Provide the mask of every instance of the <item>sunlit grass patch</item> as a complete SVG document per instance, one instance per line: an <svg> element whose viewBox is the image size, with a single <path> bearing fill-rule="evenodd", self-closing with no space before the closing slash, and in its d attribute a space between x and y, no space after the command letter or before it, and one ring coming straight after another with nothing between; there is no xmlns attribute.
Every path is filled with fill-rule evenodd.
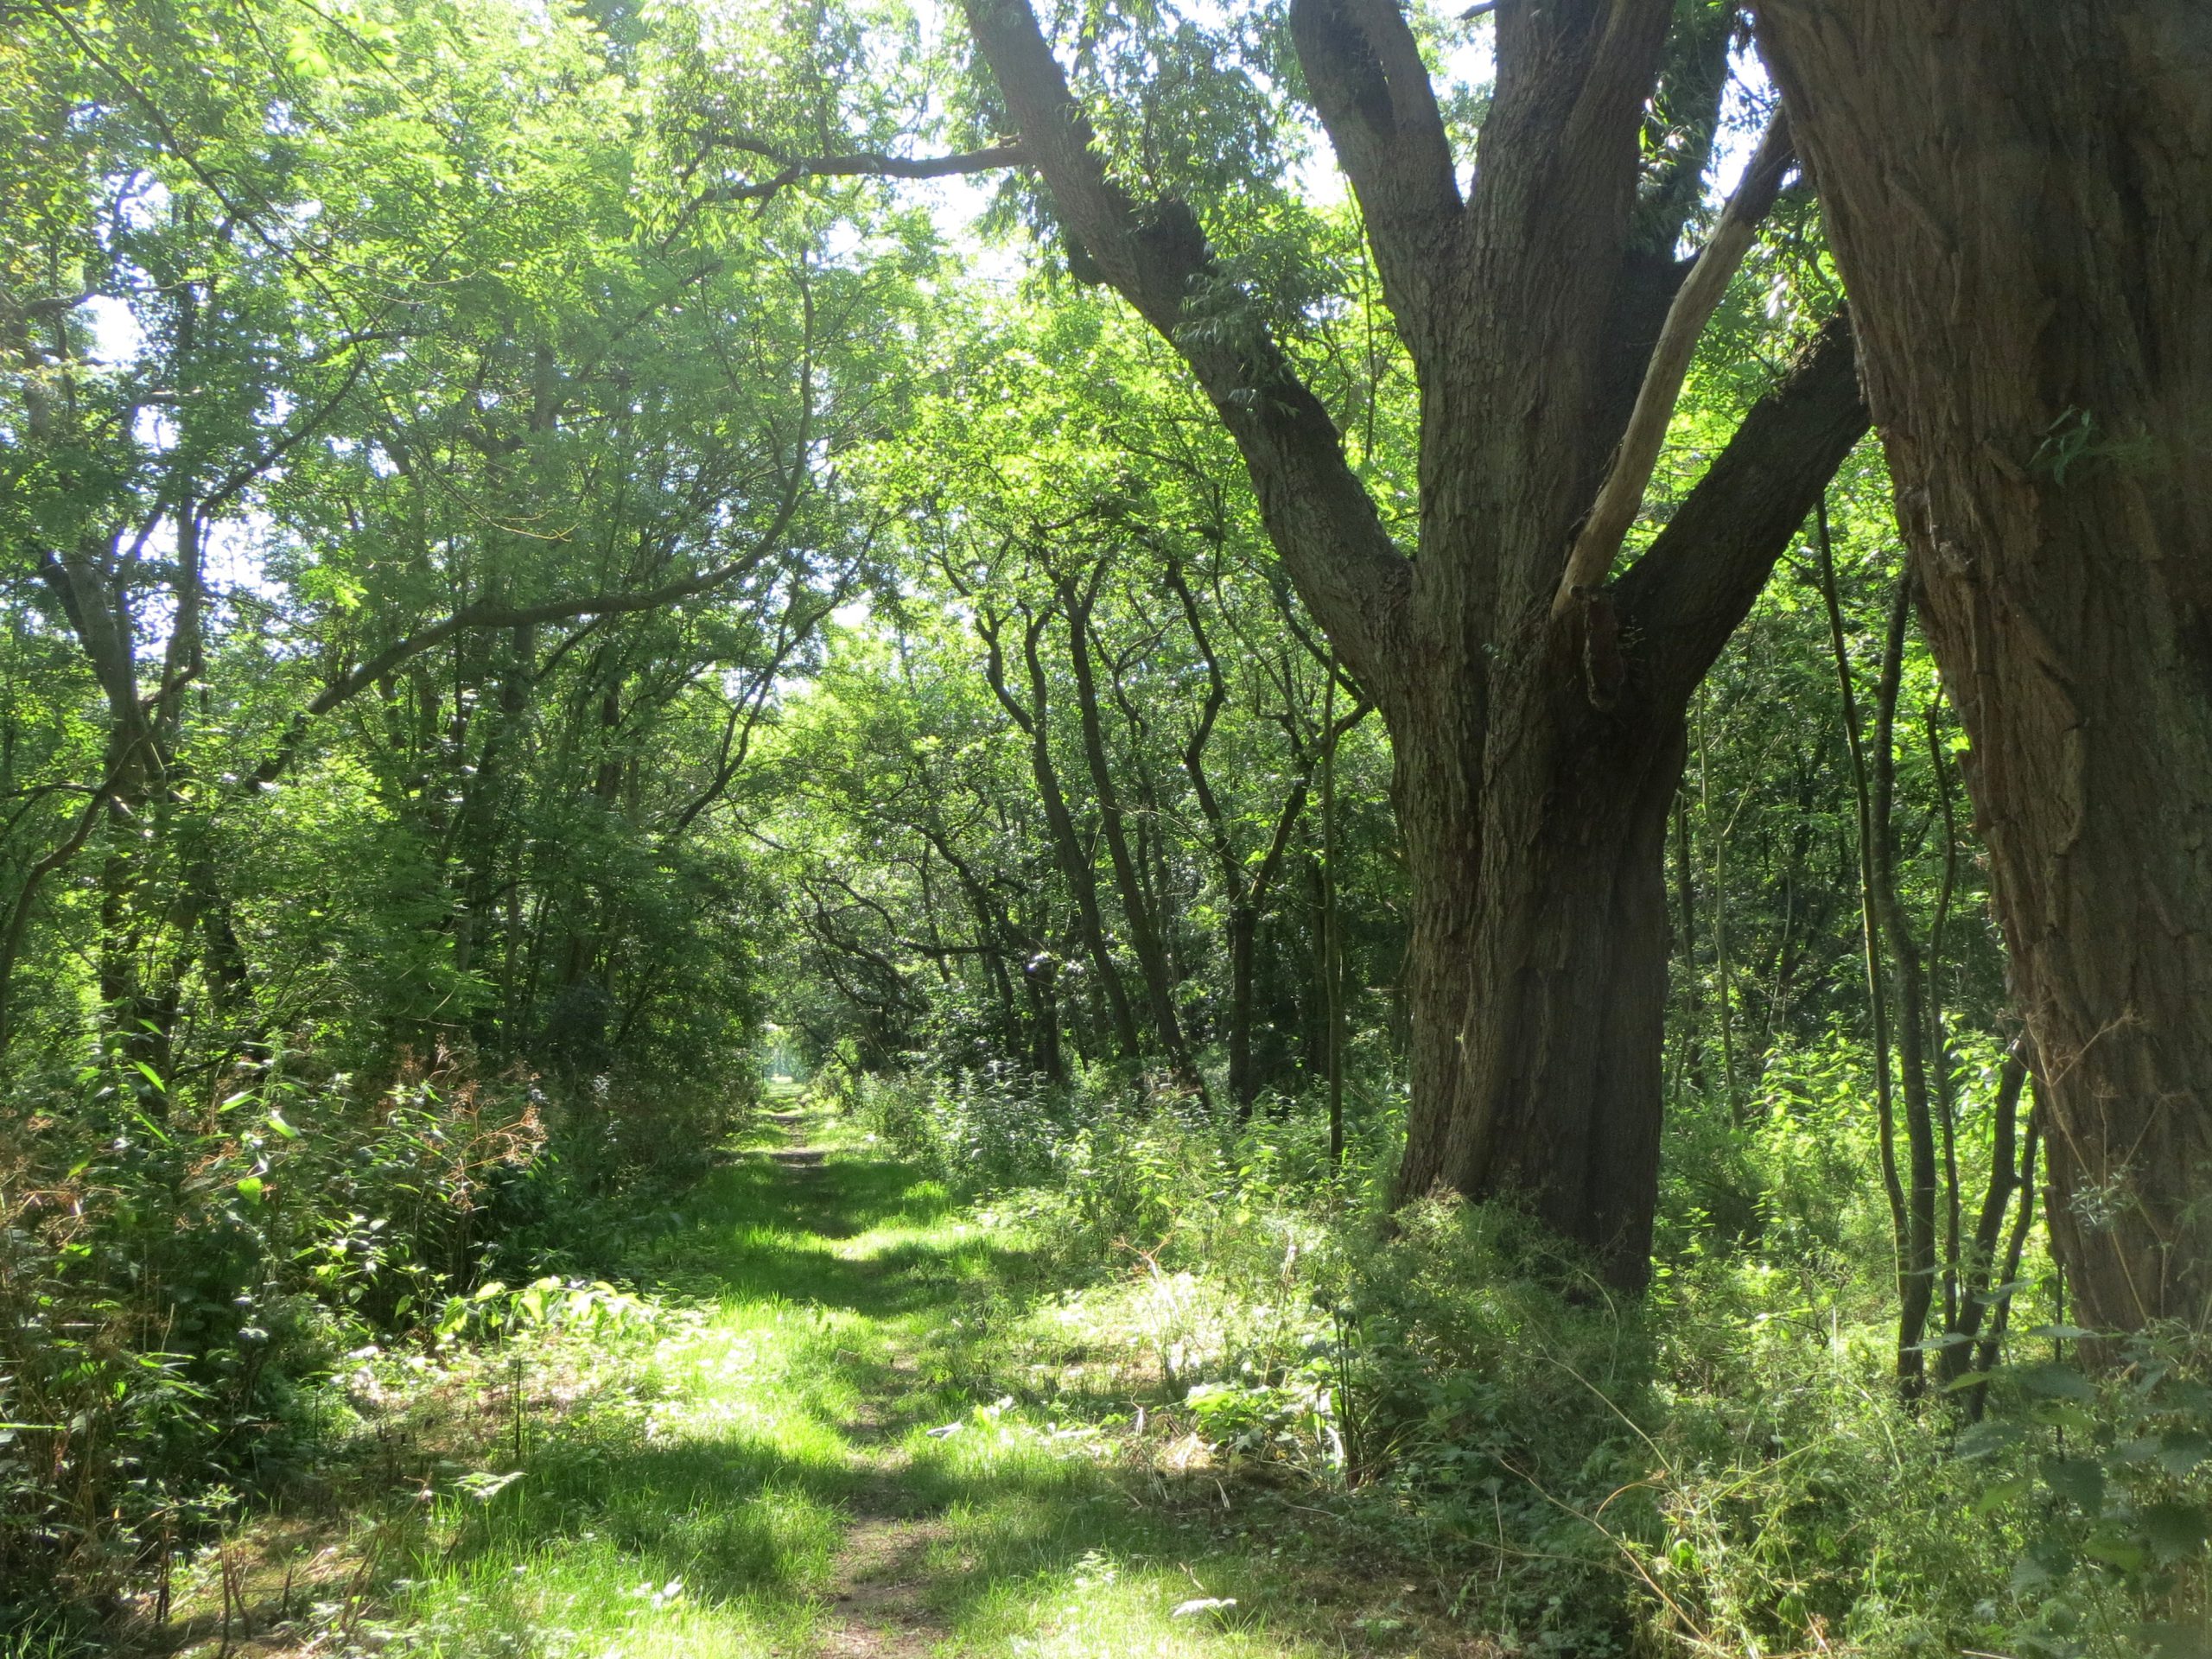
<svg viewBox="0 0 2212 1659"><path fill-rule="evenodd" d="M803 1359L819 1332L810 1311L778 1301L671 1316L664 1335L638 1358L622 1401L548 1427L513 1481L478 1502L464 1493L441 1500L432 1534L449 1540L399 1591L395 1613L410 1649L458 1656L510 1652L556 1656L753 1655L804 1643L843 1524L839 1502L851 1481L844 1443Z"/></svg>
<svg viewBox="0 0 2212 1659"><path fill-rule="evenodd" d="M1310 1650L1274 1627L1325 1624L1268 1586L1276 1565L1161 1482L1128 1414L1103 1411L1112 1390L1134 1384L1160 1406L1157 1376L1116 1370L1094 1400L1024 1386L1027 1359L1079 1351L1086 1316L1144 1329L1150 1301L1124 1287L1050 1305L1021 1224L955 1207L945 1189L849 1135L824 1162L788 1168L756 1151L724 1166L685 1198L682 1222L646 1245L633 1279L658 1289L633 1323L601 1332L543 1328L455 1363L434 1383L450 1427L416 1497L389 1511L385 1541L357 1552L370 1592L318 1615L325 1646L422 1655L599 1659L678 1654L798 1658L849 1649L893 1598L902 1654L983 1656L1290 1654ZM391 1405L403 1408L421 1360L391 1362Z"/></svg>
<svg viewBox="0 0 2212 1659"><path fill-rule="evenodd" d="M454 1659L525 1654L556 1659L645 1659L661 1655L743 1659L804 1647L819 1621L816 1599L790 1586L717 1595L701 1580L713 1578L712 1544L690 1555L696 1577L658 1573L687 1551L655 1552L648 1573L633 1541L588 1532L525 1550L491 1549L461 1568L415 1586L399 1608L393 1650ZM822 1571L836 1529L823 1516L803 1516L790 1554Z"/></svg>
<svg viewBox="0 0 2212 1659"><path fill-rule="evenodd" d="M1027 1573L984 1568L982 1592L962 1612L957 1628L962 1643L974 1650L1018 1656L1020 1659L1184 1659L1188 1655L1242 1659L1243 1656L1315 1654L1334 1650L1278 1630L1268 1614L1271 1599L1247 1571L1225 1561L1146 1560L1095 1548L1054 1566Z"/></svg>

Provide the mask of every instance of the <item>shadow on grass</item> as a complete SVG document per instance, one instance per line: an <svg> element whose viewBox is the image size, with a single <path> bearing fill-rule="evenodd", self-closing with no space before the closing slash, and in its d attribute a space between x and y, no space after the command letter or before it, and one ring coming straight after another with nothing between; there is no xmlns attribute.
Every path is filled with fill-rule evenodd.
<svg viewBox="0 0 2212 1659"><path fill-rule="evenodd" d="M1225 1581L1224 1560L1171 1517L1135 1507L1101 1471L1081 1462L1034 1455L965 1462L950 1452L888 1468L847 1454L846 1446L825 1437L816 1450L796 1452L765 1435L602 1446L575 1440L533 1458L527 1478L476 1511L446 1551L444 1565L461 1580L495 1584L517 1565L578 1549L620 1557L621 1577L658 1584L677 1580L702 1605L806 1601L828 1591L844 1528L861 1519L923 1523L906 1554L927 1580L920 1599L948 1630L1004 1620L1006 1605L1054 1594L1102 1560L1193 1567L1211 1585ZM923 1385L893 1402L902 1424L918 1422L968 1403ZM892 1368L850 1358L839 1366L845 1380L865 1389L872 1376L897 1386ZM1236 1586L1253 1606L1255 1585L1241 1576ZM968 1419L963 1433L988 1432Z"/></svg>
<svg viewBox="0 0 2212 1659"><path fill-rule="evenodd" d="M754 1388L766 1411L758 1428L708 1421L639 1444L634 1430L595 1434L587 1420L572 1423L530 1456L524 1478L486 1504L461 1507L463 1524L446 1558L457 1567L479 1556L510 1558L580 1537L619 1548L645 1577L681 1578L700 1595L723 1596L817 1583L825 1556L811 1544L814 1519L861 1514L906 1518L934 1511L963 1494L927 1460L893 1478L862 1453L926 1422L960 1416L972 1402L957 1389L918 1375L895 1359L879 1325L933 1331L979 1297L1002 1295L1032 1276L1027 1253L974 1230L947 1224L954 1206L942 1185L885 1158L842 1154L798 1170L755 1154L716 1173L686 1203L690 1224L657 1241L636 1273L648 1290L665 1286L742 1317L743 1309L823 1310L834 1317L811 1326L785 1318L753 1338L776 1351L770 1374L733 1381L738 1394Z"/></svg>
<svg viewBox="0 0 2212 1659"><path fill-rule="evenodd" d="M965 1641L1008 1639L1039 1608L1096 1579L1101 1560L1172 1580L1160 1594L1179 1600L1197 1575L1297 1622L1296 1599L1269 1586L1267 1564L1210 1523L1192 1524L1198 1505L1134 1502L1105 1470L1034 1427L996 1416L995 1386L973 1344L979 1309L1005 1315L1042 1288L1032 1255L1014 1243L959 1222L944 1187L886 1158L844 1152L798 1168L755 1153L721 1170L685 1203L690 1224L657 1242L637 1276L722 1310L702 1332L689 1414L680 1408L687 1360L671 1358L679 1409L641 1435L635 1416L602 1433L582 1414L546 1441L514 1486L462 1512L441 1567L455 1580L483 1586L563 1560L575 1582L681 1584L697 1604L805 1609L832 1588L845 1529L857 1520L919 1523L899 1548L934 1621ZM753 1357L717 1372L716 1343Z"/></svg>
<svg viewBox="0 0 2212 1659"><path fill-rule="evenodd" d="M659 1238L638 1266L641 1278L676 1284L686 1294L819 1305L874 1319L898 1318L954 1306L982 1287L1007 1288L1031 1277L1029 1253L969 1230L948 1229L937 1236L954 1208L943 1185L886 1160L834 1156L823 1164L793 1170L758 1156L716 1172L691 1200L692 1224ZM874 1249L858 1251L840 1248L876 1231L887 1236Z"/></svg>
<svg viewBox="0 0 2212 1659"><path fill-rule="evenodd" d="M860 1489L860 1478L839 1459L802 1458L763 1440L692 1440L667 1446L600 1448L588 1442L550 1451L532 1459L525 1478L469 1518L447 1552L448 1561L463 1565L474 1558L524 1560L548 1546L582 1541L620 1552L637 1576L658 1583L681 1579L695 1594L714 1601L775 1590L800 1592L819 1587L839 1531L839 1517Z"/></svg>
<svg viewBox="0 0 2212 1659"><path fill-rule="evenodd" d="M955 1207L943 1184L886 1158L835 1152L821 1164L794 1168L758 1154L719 1169L696 1192L690 1203L703 1229L720 1222L748 1226L775 1226L834 1240L847 1239L874 1229L894 1225L925 1226L947 1217Z"/></svg>

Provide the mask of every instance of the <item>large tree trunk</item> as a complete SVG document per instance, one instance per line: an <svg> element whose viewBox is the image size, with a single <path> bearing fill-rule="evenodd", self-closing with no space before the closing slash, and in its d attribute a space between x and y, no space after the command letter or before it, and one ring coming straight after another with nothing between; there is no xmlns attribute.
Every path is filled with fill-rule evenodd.
<svg viewBox="0 0 2212 1659"><path fill-rule="evenodd" d="M1397 739L1396 804L1414 887L1412 1109L1399 1189L1410 1198L1438 1186L1477 1196L1509 1196L1597 1255L1611 1283L1634 1290L1644 1281L1657 1191L1669 918L1663 871L1666 827L1685 756L1680 708L1620 717L1590 709L1576 676L1554 669L1519 717L1526 742L1478 801L1458 786L1458 752L1423 734L1449 722L1415 721Z"/></svg>
<svg viewBox="0 0 2212 1659"><path fill-rule="evenodd" d="M1693 142L1689 177L1639 193L1639 138L1656 90L1697 80L1716 115L1726 29L1675 30L1671 0L1559 0L1497 9L1497 77L1468 188L1407 17L1392 0L1293 0L1288 22L1308 91L1357 196L1382 290L1421 391L1419 545L1401 547L1346 455L1331 415L1249 307L1234 328L1192 325L1185 302L1227 282L1188 203L1135 200L1110 168L1031 7L1020 0L963 0L969 27L1074 244L1078 271L1111 284L1181 355L1243 455L1268 531L1303 601L1391 728L1417 912L1409 960L1414 1037L1405 1192L1435 1185L1522 1201L1599 1254L1615 1283L1643 1282L1655 1186L1667 939L1661 855L1688 701L1865 422L1842 320L1758 406L1651 544L1613 582L1618 544L1585 533L1600 499L1636 506L1656 447L1623 440L1662 432L1705 312L1675 308L1676 291L1715 299L1779 180L1785 146L1768 143L1693 276L1670 257L1707 157Z"/></svg>
<svg viewBox="0 0 2212 1659"><path fill-rule="evenodd" d="M1968 778L2047 1113L2054 1236L2085 1324L2106 1330L2212 1314L2212 14L2197 0L1758 0L1761 37L1823 200L1864 344L1870 404L1884 434L1930 642L1974 748Z"/></svg>

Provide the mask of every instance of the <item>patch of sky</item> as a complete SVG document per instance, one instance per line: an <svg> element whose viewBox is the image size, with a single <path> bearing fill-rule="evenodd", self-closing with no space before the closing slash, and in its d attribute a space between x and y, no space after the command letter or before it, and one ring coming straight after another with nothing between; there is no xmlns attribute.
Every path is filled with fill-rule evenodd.
<svg viewBox="0 0 2212 1659"><path fill-rule="evenodd" d="M223 626L260 634L264 646L273 658L291 654L274 636L269 623L271 608L282 601L286 589L270 575L269 555L278 529L266 514L254 512L210 524L204 530L200 543L202 584L212 607L223 618ZM134 620L140 641L155 652L166 648L175 624L175 596L163 588L142 595ZM165 517L148 532L140 556L156 563L173 561L178 550L174 521ZM240 607L236 601L249 596L257 603Z"/></svg>
<svg viewBox="0 0 2212 1659"><path fill-rule="evenodd" d="M167 186L156 176L143 171L124 178L112 178L110 181L116 194L116 208L112 223L118 228L137 234L148 234L158 226L172 199Z"/></svg>
<svg viewBox="0 0 2212 1659"><path fill-rule="evenodd" d="M1707 178L1708 200L1716 205L1726 200L1742 180L1778 96L1756 52L1740 48L1731 54L1731 76L1724 95L1721 124Z"/></svg>
<svg viewBox="0 0 2212 1659"><path fill-rule="evenodd" d="M179 435L175 417L162 407L142 405L134 411L132 421L133 439L143 448L157 454L165 453L174 447Z"/></svg>
<svg viewBox="0 0 2212 1659"><path fill-rule="evenodd" d="M95 295L85 302L82 309L90 334L89 359L98 367L112 370L126 368L137 362L147 348L147 334L135 310L128 300L108 295Z"/></svg>

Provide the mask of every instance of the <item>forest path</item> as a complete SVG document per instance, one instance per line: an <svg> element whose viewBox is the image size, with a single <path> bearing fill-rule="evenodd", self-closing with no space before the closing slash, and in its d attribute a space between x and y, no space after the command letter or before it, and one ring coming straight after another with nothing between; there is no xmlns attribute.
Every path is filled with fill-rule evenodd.
<svg viewBox="0 0 2212 1659"><path fill-rule="evenodd" d="M947 1530L938 1518L917 1512L902 1484L912 1460L903 1448L885 1445L882 1401L870 1395L842 1426L850 1445L850 1461L873 1477L850 1507L850 1521L831 1560L820 1648L833 1659L914 1659L937 1647L950 1633L925 1599L931 1548L944 1542ZM766 1116L788 1136L788 1144L764 1154L791 1178L805 1178L824 1171L831 1148L810 1143L820 1120L795 1107ZM913 1364L893 1343L886 1347L891 1370L903 1378L912 1376Z"/></svg>
<svg viewBox="0 0 2212 1659"><path fill-rule="evenodd" d="M478 1426L421 1495L411 1541L385 1548L374 1612L338 1619L302 1646L242 1645L234 1651L578 1659L929 1659L957 1655L1000 1659L1248 1659L1421 1650L1404 1634L1369 1641L1376 1588L1344 1561L1339 1583L1313 1550L1285 1549L1284 1516L1197 1466L1162 1455L1160 1405L1103 1396L1075 1422L1030 1404L1039 1358L1090 1342L1020 1231L955 1205L943 1187L859 1134L785 1097L764 1129L690 1193L633 1264L653 1316L636 1327L525 1339L488 1357L476 1382L454 1383ZM1057 1319L1061 1348L1040 1349L1027 1333Z"/></svg>

